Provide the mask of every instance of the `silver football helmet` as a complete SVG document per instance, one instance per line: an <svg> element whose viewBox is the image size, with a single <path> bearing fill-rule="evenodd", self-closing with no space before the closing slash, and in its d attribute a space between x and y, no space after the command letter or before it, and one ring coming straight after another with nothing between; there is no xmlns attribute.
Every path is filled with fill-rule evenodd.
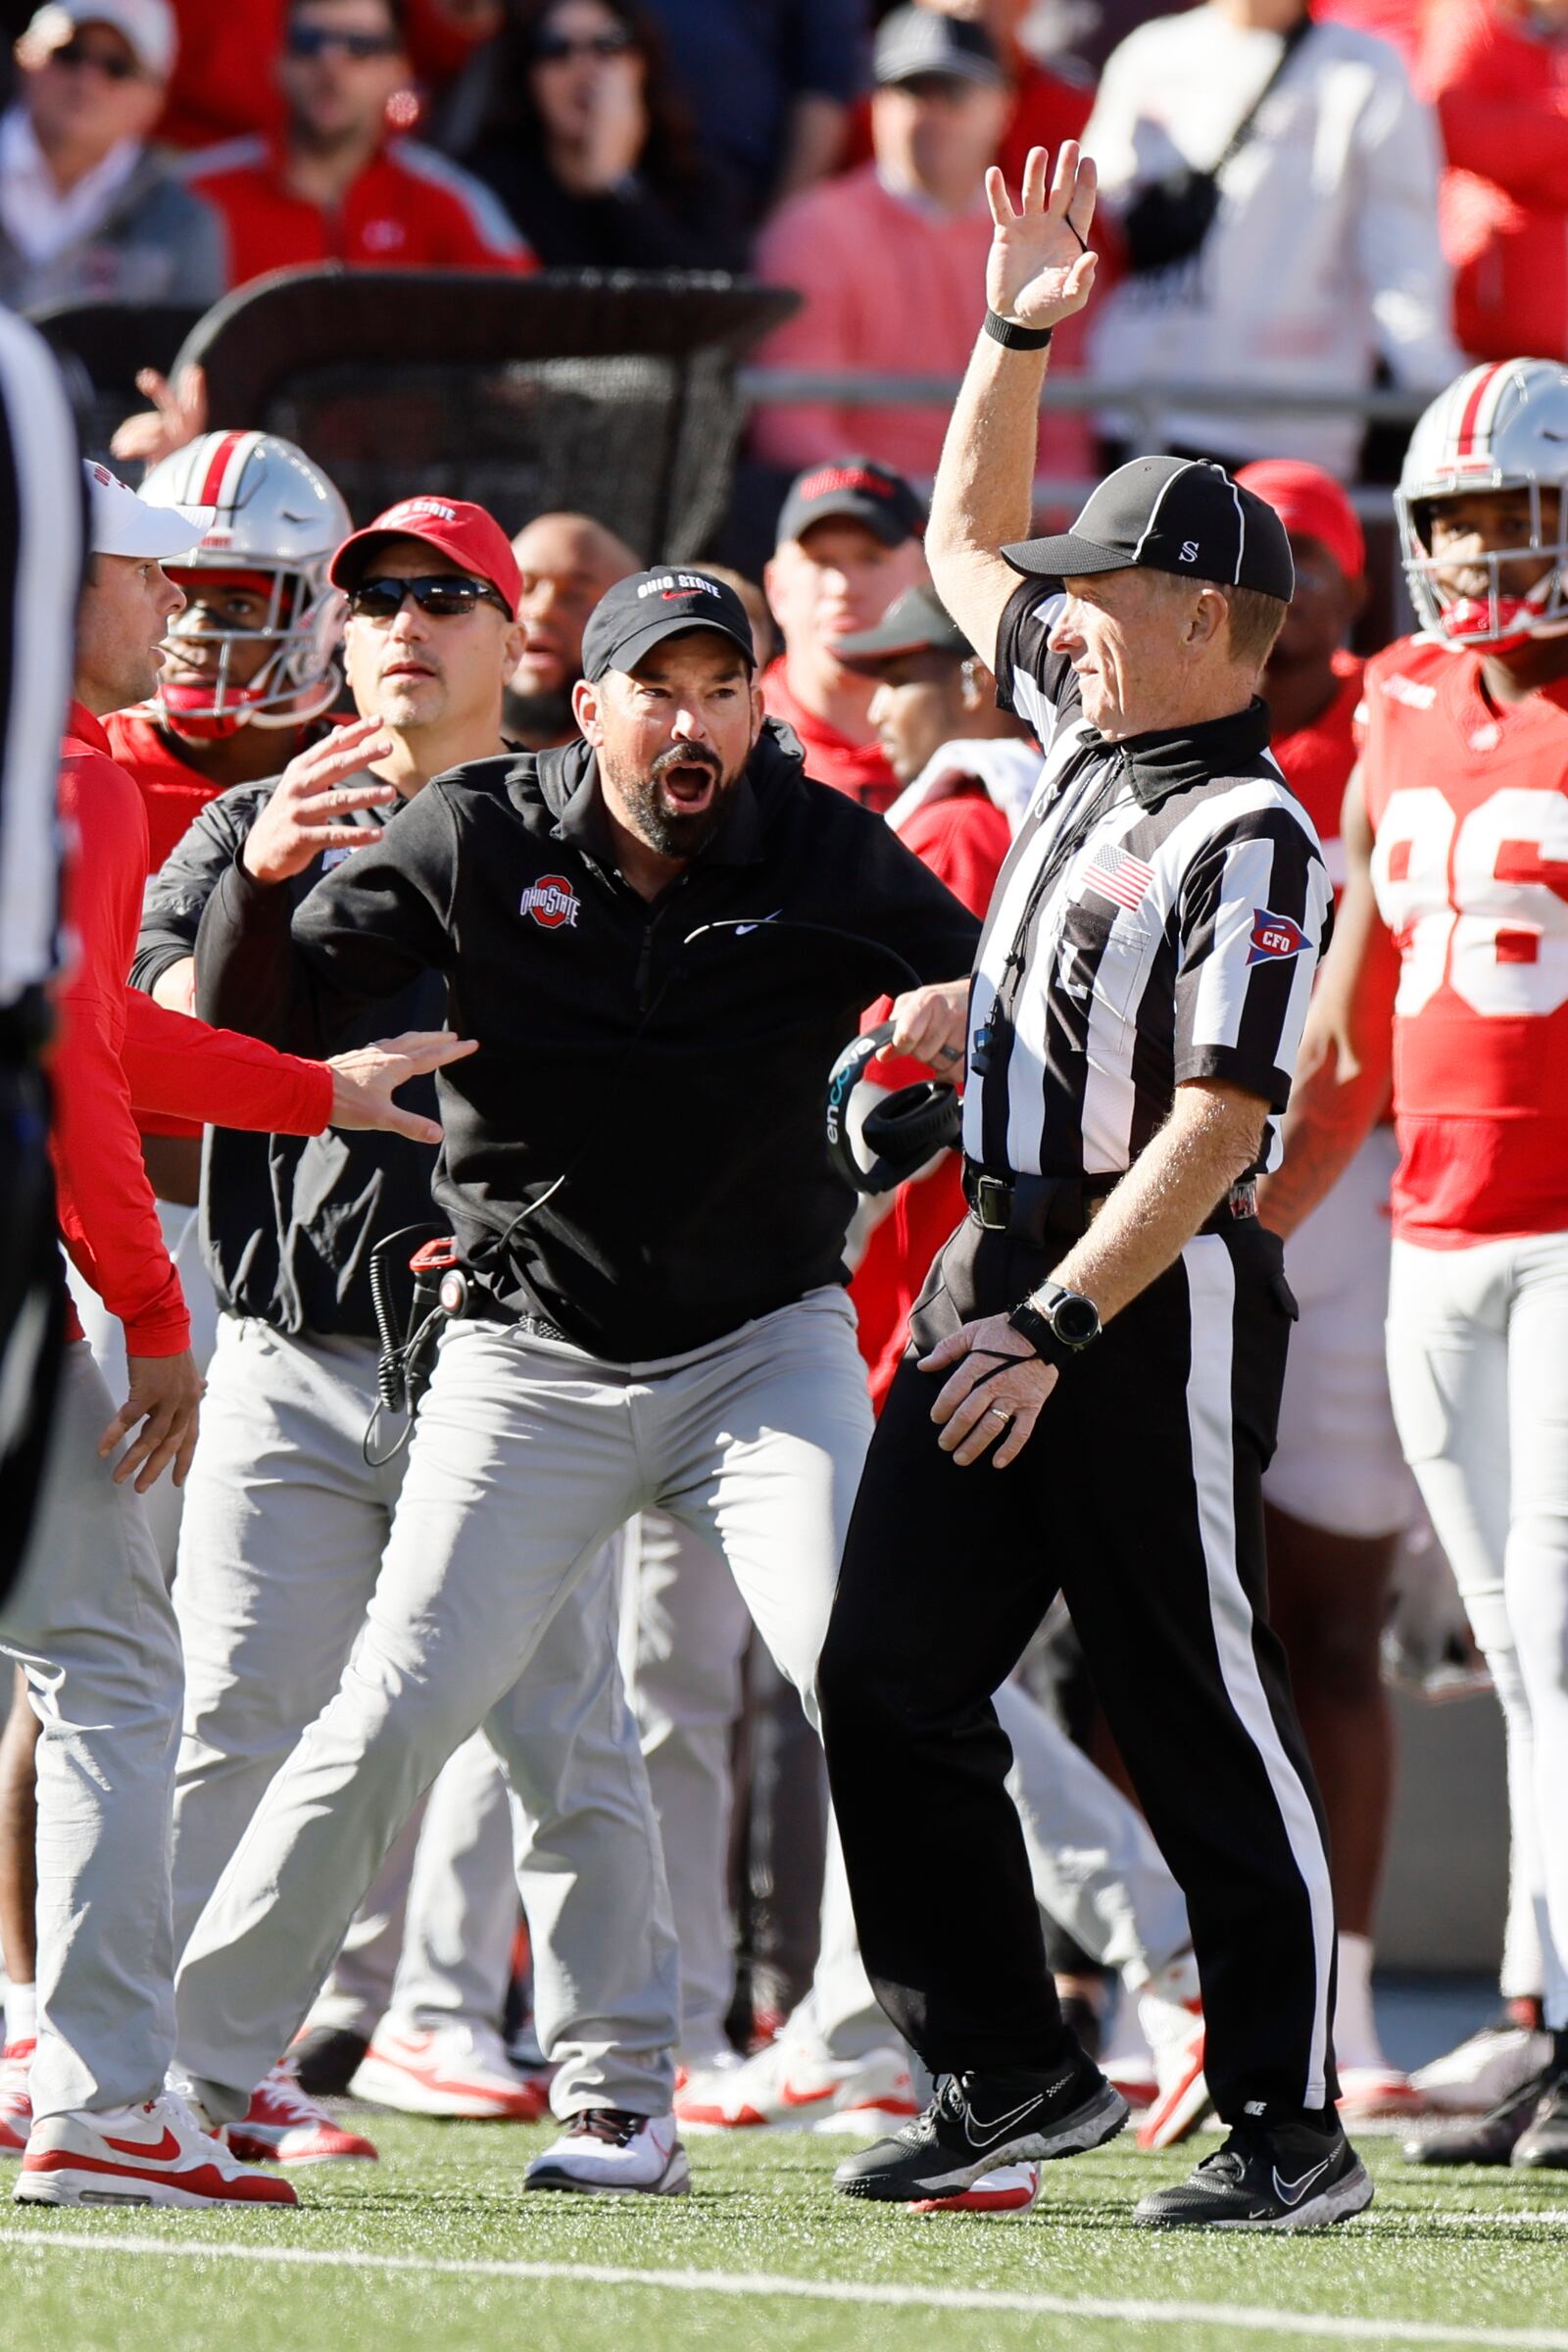
<svg viewBox="0 0 1568 2352"><path fill-rule="evenodd" d="M217 509L213 525L197 547L168 562L172 571L211 570L254 574L270 601L261 629L194 627L189 608L172 623L171 640L189 635L219 649L217 666L199 678L162 679L155 699L162 718L178 733L205 740L230 735L242 724L295 728L329 710L342 683L333 657L341 632L345 599L327 580L328 560L354 527L344 500L329 480L293 442L258 431L210 432L154 466L142 484L142 497L154 505L199 504ZM229 677L234 645L254 646L259 635L270 641L274 650L250 681L242 685Z"/></svg>
<svg viewBox="0 0 1568 2352"><path fill-rule="evenodd" d="M1424 629L1454 647L1514 647L1532 638L1568 633L1568 367L1560 362L1521 359L1476 366L1430 404L1413 430L1396 498L1403 567L1413 605ZM1429 544L1432 506L1459 494L1504 489L1528 491L1532 507L1529 544L1496 550L1475 560L1490 575L1486 595L1458 596L1440 584L1437 574L1454 565L1435 561ZM1532 556L1550 560L1541 578L1523 595L1505 584L1503 565ZM1555 492L1555 514L1543 510L1543 492Z"/></svg>

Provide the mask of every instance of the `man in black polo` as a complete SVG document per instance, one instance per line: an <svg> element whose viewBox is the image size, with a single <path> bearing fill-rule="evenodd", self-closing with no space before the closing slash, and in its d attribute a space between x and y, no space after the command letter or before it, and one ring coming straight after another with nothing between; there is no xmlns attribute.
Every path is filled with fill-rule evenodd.
<svg viewBox="0 0 1568 2352"><path fill-rule="evenodd" d="M1293 2227L1339 2220L1366 2206L1372 2186L1337 2125L1330 2033L1334 1926L1320 1807L1266 1608L1259 1479L1272 1447L1292 1305L1278 1246L1256 1220L1252 1179L1272 1164L1330 893L1317 840L1271 760L1256 680L1293 590L1289 545L1275 515L1216 467L1165 458L1136 460L1101 485L1064 538L1025 541L1044 351L1052 325L1084 306L1092 283L1093 167L1068 144L1048 193L1044 151L1031 152L1019 213L993 173L989 312L945 446L928 545L942 599L1047 748L1046 768L989 909L968 1009L964 1143L970 1215L939 1255L911 1317L912 1345L884 1407L855 1513L820 1678L829 1769L867 1969L881 2000L941 2083L924 2117L839 2169L849 2194L940 2201L1003 2164L1074 2154L1115 2134L1126 2109L1064 2029L1049 1973L991 1699L1058 1589L1067 1596L1100 1695L1156 1837L1187 1896L1207 2019L1206 2082L1230 2137L1184 2184L1144 2198L1139 2221Z"/></svg>
<svg viewBox="0 0 1568 2352"><path fill-rule="evenodd" d="M605 596L587 629L574 706L584 741L538 755L474 761L431 781L296 908L235 859L207 903L196 949L199 1003L270 1011L278 1034L327 1034L423 971L439 971L478 1040L474 1085L442 1101L448 1139L434 1192L456 1234L467 1298L445 1337L418 1421L368 1622L339 1690L272 1784L188 1944L177 1996L181 2062L196 2097L219 2119L288 2040L397 1827L446 1755L485 1717L525 1802L540 1809L526 1673L547 1629L601 1545L634 1511L655 1503L722 1550L773 1654L808 1701L870 1417L841 1256L850 1199L826 1164L821 1124L825 1073L879 988L966 970L977 925L876 817L806 777L793 737L763 722L746 613L734 592L695 572L634 574ZM556 2091L567 2133L528 2174L533 2186L677 2192L688 2179L671 2113L674 1958L658 1840L635 1733L616 1685L617 1746L575 1790L548 1791L554 1810L641 1827L641 1838L609 1838L562 1896L553 1945L566 1977L580 1937L619 2026L601 2050L579 2033L569 2082ZM928 1019L918 1002L902 1043L921 1046Z"/></svg>

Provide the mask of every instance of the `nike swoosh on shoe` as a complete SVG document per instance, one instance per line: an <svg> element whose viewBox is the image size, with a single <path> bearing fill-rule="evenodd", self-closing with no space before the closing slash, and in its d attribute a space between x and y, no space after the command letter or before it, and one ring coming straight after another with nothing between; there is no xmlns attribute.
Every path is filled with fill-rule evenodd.
<svg viewBox="0 0 1568 2352"><path fill-rule="evenodd" d="M181 2153L180 2142L174 2133L166 2127L159 2141L155 2143L128 2142L104 2134L104 2144L118 2153L154 2165L168 2164L175 2161Z"/></svg>
<svg viewBox="0 0 1568 2352"><path fill-rule="evenodd" d="M1282 2180L1277 2166L1273 2169L1272 2180L1274 2191L1287 2207L1294 2207L1298 2204L1310 2186L1330 2169L1333 2158L1325 2160L1293 2182L1288 2183Z"/></svg>
<svg viewBox="0 0 1568 2352"><path fill-rule="evenodd" d="M964 2119L964 2134L971 2148L983 2149L1045 2103L1046 2094L1036 2094L1015 2109L989 2122L982 2122L970 2109L966 2109ZM982 2137L976 2138L973 2127L978 2122Z"/></svg>

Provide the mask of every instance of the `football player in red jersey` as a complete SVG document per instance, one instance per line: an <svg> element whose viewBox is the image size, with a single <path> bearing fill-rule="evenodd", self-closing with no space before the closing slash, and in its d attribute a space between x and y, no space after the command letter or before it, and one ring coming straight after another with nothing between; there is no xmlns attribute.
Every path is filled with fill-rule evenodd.
<svg viewBox="0 0 1568 2352"><path fill-rule="evenodd" d="M1271 1612L1290 1660L1292 1680L1329 1820L1338 1937L1335 2034L1343 2112L1356 2118L1412 2109L1418 2096L1382 2054L1371 1999L1372 1931L1393 1795L1395 1732L1379 1655L1398 1540L1417 1505L1391 1413L1384 1341L1389 1276L1389 1190L1397 1154L1391 1128L1380 1124L1366 1138L1341 1183L1292 1237L1286 1268L1302 1311L1291 1347L1277 1450L1264 1481ZM1364 536L1345 488L1316 466L1270 459L1241 469L1237 479L1273 505L1290 532L1297 591L1264 675L1275 759L1317 828L1332 880L1344 884L1341 807L1355 759L1353 719L1361 699L1363 663L1345 644L1366 599Z"/></svg>
<svg viewBox="0 0 1568 2352"><path fill-rule="evenodd" d="M1434 402L1415 428L1396 496L1405 572L1422 628L1367 665L1360 757L1344 808L1348 875L1339 927L1308 1024L1280 1173L1269 1181L1269 1221L1288 1233L1348 1164L1392 1091L1398 1143L1389 1326L1390 1381L1401 1441L1458 1582L1507 1717L1516 1850L1537 1893L1551 2049L1544 2071L1491 2113L1407 2143L1413 2160L1568 2167L1568 1829L1561 1798L1568 1782L1568 367L1526 359L1473 368Z"/></svg>

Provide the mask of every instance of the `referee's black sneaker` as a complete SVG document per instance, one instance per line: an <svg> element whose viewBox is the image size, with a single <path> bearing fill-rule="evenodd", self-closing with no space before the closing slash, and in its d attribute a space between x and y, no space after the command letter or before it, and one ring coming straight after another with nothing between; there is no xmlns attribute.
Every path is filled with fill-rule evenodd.
<svg viewBox="0 0 1568 2352"><path fill-rule="evenodd" d="M1245 2122L1233 2129L1221 2148L1202 2160L1183 2183L1146 2195L1135 2208L1134 2221L1150 2227L1192 2226L1213 2228L1293 2230L1337 2223L1364 2210L1373 2201L1373 2183L1337 2123L1325 2127L1303 2121L1278 2125Z"/></svg>
<svg viewBox="0 0 1568 2352"><path fill-rule="evenodd" d="M846 2195L895 2202L909 2202L958 2193L1003 2164L1062 2158L1085 2152L1116 2136L1128 2119L1127 2103L1075 2046L1057 2068L1049 2072L990 2071L944 2077L927 2109L896 2133L857 2153L836 2169L833 2186Z"/></svg>

